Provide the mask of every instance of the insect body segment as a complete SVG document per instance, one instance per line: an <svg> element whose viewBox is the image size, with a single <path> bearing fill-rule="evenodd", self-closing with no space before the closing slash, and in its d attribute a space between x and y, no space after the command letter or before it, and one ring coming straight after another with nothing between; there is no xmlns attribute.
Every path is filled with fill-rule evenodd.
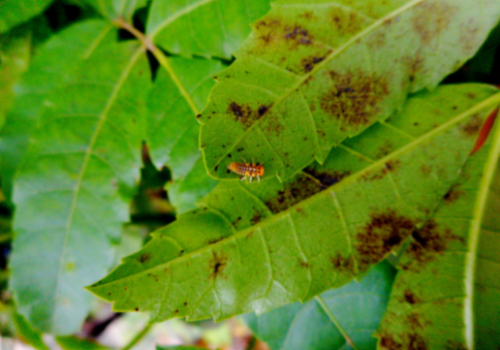
<svg viewBox="0 0 500 350"><path fill-rule="evenodd" d="M235 173L244 176L239 180L243 180L249 177L251 183L254 177L258 177L257 178L260 183L260 176L264 176L264 168L262 164L256 163L252 162L253 163L231 163L227 166L229 170Z"/></svg>

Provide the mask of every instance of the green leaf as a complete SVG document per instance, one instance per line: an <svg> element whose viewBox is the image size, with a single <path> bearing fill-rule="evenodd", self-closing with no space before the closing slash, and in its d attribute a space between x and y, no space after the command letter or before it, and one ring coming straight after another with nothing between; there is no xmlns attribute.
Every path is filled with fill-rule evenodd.
<svg viewBox="0 0 500 350"><path fill-rule="evenodd" d="M359 283L355 281L341 288L325 292L316 298L304 304L296 303L284 306L258 317L254 314L248 314L244 316L244 320L254 333L274 350L285 349L306 349L310 350L323 349L339 349L350 348L343 334L345 332L357 349L375 349L377 341L372 335L378 327L386 308L393 281L396 274L394 268L387 262L383 262L375 266ZM337 324L342 328L340 331Z"/></svg>
<svg viewBox="0 0 500 350"><path fill-rule="evenodd" d="M6 122L0 134L0 151L2 164L0 168L2 180L2 188L8 199L11 197L13 179L28 146L31 130L38 125L40 116L46 107L47 96L61 87L72 78L82 62L88 58L110 30L112 30L112 26L102 21L93 20L75 25L61 32L40 48L36 56L31 63L29 69L23 76L15 91L16 98L12 107L6 116Z"/></svg>
<svg viewBox="0 0 500 350"><path fill-rule="evenodd" d="M193 346L171 346L163 347L157 346L156 350L204 350L204 348L197 347Z"/></svg>
<svg viewBox="0 0 500 350"><path fill-rule="evenodd" d="M415 230L423 224L456 179L472 148L475 136L486 116L500 100L498 90L488 86L478 85L444 86L433 93L425 93L412 98L401 113L386 122L379 122L360 136L332 152L325 165L307 169L312 175L303 172L284 184L274 178L248 185L238 181L223 181L201 202L202 208L180 216L177 221L153 234L153 239L139 252L124 259L124 263L102 280L89 287L92 292L108 301L113 301L115 310L150 311L152 323L178 316L193 320L213 317L217 320L252 311L262 313L287 303L307 300L328 289L341 286L365 273Z"/></svg>
<svg viewBox="0 0 500 350"><path fill-rule="evenodd" d="M120 17L124 17L127 21L132 22L132 17L136 9L143 7L147 5L148 0L84 0L91 5L100 13L104 16L114 20Z"/></svg>
<svg viewBox="0 0 500 350"><path fill-rule="evenodd" d="M468 160L458 181L447 194L432 217L421 230L412 234L412 242L403 255L384 321L379 331L381 349L403 349L407 348L432 349L498 349L500 345L500 310L498 250L500 246L499 196L500 186L499 158L500 154L500 129L498 125L494 134L482 149Z"/></svg>
<svg viewBox="0 0 500 350"><path fill-rule="evenodd" d="M12 312L11 314L13 322L15 326L17 334L17 337L21 339L25 343L29 344L34 348L38 350L51 350L43 341L41 332L34 330L29 323L25 320L23 316L22 316L16 312Z"/></svg>
<svg viewBox="0 0 500 350"><path fill-rule="evenodd" d="M250 32L250 24L266 13L269 9L269 0L236 1L230 0L207 0L175 1L153 0L149 14L146 31L147 36L154 37L154 42L171 52L190 57L194 55L209 57L213 56L226 58L230 58L233 53L240 45Z"/></svg>
<svg viewBox="0 0 500 350"><path fill-rule="evenodd" d="M60 347L64 350L105 350L109 349L109 348L90 340L81 338L74 336L67 336L65 337L55 337L56 341Z"/></svg>
<svg viewBox="0 0 500 350"><path fill-rule="evenodd" d="M207 170L211 176L220 179L235 178L226 172L228 164L241 157L263 163L266 167L265 178L278 176L283 182L317 159L321 164L325 161L331 148L349 137L355 136L377 121L384 120L402 106L408 94L427 88L433 88L448 74L457 69L475 52L500 18L500 2L496 1L454 0L423 0L389 1L382 5L375 0L361 2L320 0L281 0L273 3L271 11L254 25L254 31L236 54L236 62L218 76L218 83L212 92L208 106L200 119L202 125L200 141Z"/></svg>
<svg viewBox="0 0 500 350"><path fill-rule="evenodd" d="M21 75L27 68L29 64L31 53L31 28L26 26L22 26L0 36L0 96L2 96L2 102L0 105L0 130L3 125L6 111L10 108L14 96L13 87L18 81Z"/></svg>
<svg viewBox="0 0 500 350"><path fill-rule="evenodd" d="M47 107L33 136L33 141L18 174L13 195L16 211L13 227L16 234L10 266L12 272L10 286L17 301L19 311L35 328L57 335L68 335L78 330L87 314L91 297L82 287L104 275L113 263L113 244L119 240L122 224L129 219L129 205L141 165L141 143L145 136L146 96L150 86L149 67L143 48L132 42L116 44L117 30L108 31L88 52L88 57L70 79L46 98Z"/></svg>
<svg viewBox="0 0 500 350"><path fill-rule="evenodd" d="M53 0L2 0L0 3L0 33L6 32L13 27L26 21L42 12Z"/></svg>
<svg viewBox="0 0 500 350"><path fill-rule="evenodd" d="M206 175L198 144L199 125L196 121L194 109L198 111L204 108L210 90L214 84L212 77L222 70L223 66L219 61L173 57L168 60L178 82L165 70L160 69L148 101L149 119L148 145L152 159L157 168L162 168L166 163L172 169L174 182L169 188L170 199L180 212L195 208L194 203L216 186L216 181ZM182 94L179 84L185 89L186 95Z"/></svg>

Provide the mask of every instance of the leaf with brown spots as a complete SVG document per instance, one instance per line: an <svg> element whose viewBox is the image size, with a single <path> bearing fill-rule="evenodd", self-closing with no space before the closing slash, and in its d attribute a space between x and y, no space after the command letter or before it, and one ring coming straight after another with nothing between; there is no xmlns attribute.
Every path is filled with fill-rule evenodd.
<svg viewBox="0 0 500 350"><path fill-rule="evenodd" d="M411 243L400 258L400 271L397 276L385 318L378 332L381 348L395 348L384 346L388 336L403 349L421 348L428 349L498 349L500 345L500 305L498 276L500 269L498 256L500 227L498 216L500 205L498 198L500 187L499 159L500 153L500 127L496 126L482 148L469 158L456 184L446 193L437 209L421 229L414 231L411 236ZM466 125L480 124L473 117Z"/></svg>
<svg viewBox="0 0 500 350"><path fill-rule="evenodd" d="M280 0L272 3L270 12L253 24L253 31L249 38L236 53L237 61L216 77L218 82L212 92L208 105L199 120L202 125L200 140L207 172L216 179L235 179L234 175L225 171L232 160L227 156L244 147L238 156L266 164L265 178L277 176L282 181L286 181L316 160L321 164L325 162L332 147L338 145L347 138L356 136L378 121L386 120L394 111L401 108L409 94L428 88L433 88L447 75L457 69L478 49L500 17L500 2L488 0L450 0L352 1L344 0L332 1ZM471 124L464 126L464 133L475 133L478 126L472 119ZM391 144L380 148L381 154L391 152Z"/></svg>
<svg viewBox="0 0 500 350"><path fill-rule="evenodd" d="M200 209L182 215L179 220L159 231L146 247L129 258L111 274L89 289L106 300L113 301L115 309L126 310L137 306L150 313L154 322L173 317L186 317L189 321L212 317L218 320L250 311L261 313L291 302L306 301L330 288L339 287L363 276L375 265L401 246L408 237L415 236L423 248L443 251L447 244L462 244L460 238L445 230L444 243L439 239L439 224L428 225L430 215L455 182L474 145L475 138L461 131L473 117L484 121L500 101L500 92L494 86L472 85L442 86L433 92L421 93L410 99L403 110L385 122L378 123L362 134L344 143L333 151L323 165L314 164L282 183L274 177L250 184L240 181L221 181L216 188L199 202ZM138 256L151 251L151 260L143 264L137 262ZM392 143L388 154L380 154L379 150L388 139ZM473 100L461 98L472 91L476 94ZM416 333L412 341L416 346L422 343ZM425 165L428 170L425 175L419 170ZM149 274L160 277L157 284ZM129 288L125 293L122 288L126 283ZM451 95L455 103L447 103ZM424 326L426 319L417 319ZM437 113L436 104L441 104Z"/></svg>

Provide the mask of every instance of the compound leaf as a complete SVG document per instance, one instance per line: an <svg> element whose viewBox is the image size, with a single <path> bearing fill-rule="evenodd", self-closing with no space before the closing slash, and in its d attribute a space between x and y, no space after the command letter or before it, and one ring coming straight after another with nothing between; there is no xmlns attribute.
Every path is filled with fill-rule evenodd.
<svg viewBox="0 0 500 350"><path fill-rule="evenodd" d="M2 0L0 3L0 33L6 32L13 27L26 21L42 12L53 0Z"/></svg>
<svg viewBox="0 0 500 350"><path fill-rule="evenodd" d="M500 94L496 88L480 85L443 86L434 93L425 93L412 98L402 112L385 122L378 123L361 135L332 152L325 165L311 168L282 184L275 178L247 185L239 181L225 181L200 202L201 208L180 216L177 221L156 232L153 239L139 252L124 259L123 264L102 280L89 287L92 292L108 301L113 301L115 310L150 311L152 323L178 316L193 320L213 317L217 320L252 311L262 313L287 303L307 300L330 288L341 286L365 273L394 249L416 229L422 225L455 181L473 146L475 137L487 115L500 101Z"/></svg>
<svg viewBox="0 0 500 350"><path fill-rule="evenodd" d="M375 349L377 341L372 335L378 327L386 308L395 274L395 269L387 262L382 262L373 268L359 283L354 281L338 289L325 292L316 298L304 304L298 303L287 305L260 316L253 314L244 315L244 320L254 333L269 345L272 350L278 350L282 349L293 350L307 349L311 350L328 349L350 349L349 342L353 343L360 350ZM344 331L349 340L343 335ZM336 324L340 324L341 330Z"/></svg>
<svg viewBox="0 0 500 350"><path fill-rule="evenodd" d="M498 349L500 345L500 291L498 253L500 246L500 222L498 218L500 207L500 174L499 167L500 145L500 129L497 125L496 131L482 149L468 160L458 181L446 195L434 214L422 229L412 235L412 242L401 257L400 268L396 278L388 308L379 332L381 349L404 349L408 348L431 349Z"/></svg>
<svg viewBox="0 0 500 350"><path fill-rule="evenodd" d="M11 197L13 179L28 147L31 131L38 124L40 116L46 107L45 101L48 95L60 88L71 79L80 66L93 52L106 35L112 29L111 25L99 20L93 20L74 25L54 36L42 47L38 51L29 68L24 74L14 91L15 99L12 107L6 116L6 121L0 135L0 149L2 165L0 168L2 180L2 188L8 199Z"/></svg>
<svg viewBox="0 0 500 350"><path fill-rule="evenodd" d="M228 164L236 158L254 159L266 165L266 177L278 176L282 181L288 179L316 159L323 164L332 147L347 138L357 135L378 120L384 120L403 104L408 94L426 88L433 88L449 73L459 68L477 49L498 21L500 13L500 2L485 0L398 0L386 1L384 6L375 0L361 2L320 0L281 0L273 3L271 11L262 19L256 22L252 33L236 54L238 60L225 71L218 75L218 83L212 92L209 103L201 118L201 145L207 170L211 176L220 179L231 177L226 171Z"/></svg>
<svg viewBox="0 0 500 350"><path fill-rule="evenodd" d="M146 31L147 36L154 37L155 42L170 52L189 57L196 55L208 57L215 56L229 59L250 32L250 24L265 14L269 9L269 0L236 1L228 0L203 0L175 1L153 0L149 14Z"/></svg>
<svg viewBox="0 0 500 350"><path fill-rule="evenodd" d="M19 312L36 328L56 335L69 335L78 329L88 313L91 295L81 288L106 273L114 259L113 243L119 240L122 225L129 217L129 205L141 165L140 150L145 134L145 105L149 84L149 68L144 49L135 43L116 43L117 30L107 32L88 49L86 59L67 81L46 97L45 109L15 183L13 201L17 208L13 226L16 234L10 264L11 272L10 287L17 302Z"/></svg>

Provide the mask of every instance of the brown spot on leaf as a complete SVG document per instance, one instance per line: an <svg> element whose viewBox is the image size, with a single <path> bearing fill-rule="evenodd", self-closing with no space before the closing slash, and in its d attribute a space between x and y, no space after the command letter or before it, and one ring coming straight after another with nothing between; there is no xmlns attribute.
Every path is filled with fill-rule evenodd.
<svg viewBox="0 0 500 350"><path fill-rule="evenodd" d="M265 105L261 105L258 110L258 113L260 117L264 115L268 111L270 107Z"/></svg>
<svg viewBox="0 0 500 350"><path fill-rule="evenodd" d="M421 72L424 66L424 61L425 63L423 56L422 56L419 51L415 56L407 56L402 59L402 61L407 68L410 83L411 83L415 80L417 75Z"/></svg>
<svg viewBox="0 0 500 350"><path fill-rule="evenodd" d="M339 36L352 35L357 33L366 25L362 19L360 15L359 17L355 12L345 9L341 7L335 7L327 14L331 19L331 24L336 31L337 31Z"/></svg>
<svg viewBox="0 0 500 350"><path fill-rule="evenodd" d="M348 271L352 273L354 272L354 268L355 264L353 256L346 257L342 256L340 253L334 256L330 256L330 260L332 264L335 271L344 272Z"/></svg>
<svg viewBox="0 0 500 350"><path fill-rule="evenodd" d="M307 29L306 29L299 25L296 25L292 27L290 26L285 26L284 30L285 30L284 38L288 41L293 41L295 44L300 45L308 45L312 43L313 38Z"/></svg>
<svg viewBox="0 0 500 350"><path fill-rule="evenodd" d="M315 66L315 65L319 63L325 59L325 56L318 57L315 56L311 57L302 59L301 64L304 71L305 72L310 72Z"/></svg>
<svg viewBox="0 0 500 350"><path fill-rule="evenodd" d="M385 213L377 213L371 214L371 219L365 226L361 228L357 235L357 250L359 257L360 270L365 270L370 265L378 262L384 258L392 249L398 245L414 231L415 225L414 221L404 216L399 215L396 211L392 210Z"/></svg>
<svg viewBox="0 0 500 350"><path fill-rule="evenodd" d="M284 189L277 192L272 198L268 199L265 203L271 211L275 214L287 209L300 202L323 190L323 186L322 186L312 179L305 175L301 174L296 176L293 180L284 184Z"/></svg>
<svg viewBox="0 0 500 350"><path fill-rule="evenodd" d="M143 253L139 258L139 262L141 263L145 263L151 259L151 253Z"/></svg>
<svg viewBox="0 0 500 350"><path fill-rule="evenodd" d="M325 188L329 187L339 182L344 178L350 175L350 172L346 171L342 171L326 170L322 171L312 168L305 168L304 172L312 176L318 180L323 186L321 187Z"/></svg>
<svg viewBox="0 0 500 350"><path fill-rule="evenodd" d="M427 175L431 173L432 169L430 166L423 164L425 165L422 165L420 169L422 174L425 175Z"/></svg>
<svg viewBox="0 0 500 350"><path fill-rule="evenodd" d="M482 124L482 120L479 115L476 114L471 117L467 122L467 123L461 126L461 131L468 136L473 136L477 135L477 134L481 128Z"/></svg>
<svg viewBox="0 0 500 350"><path fill-rule="evenodd" d="M393 172L397 170L400 166L401 164L400 160L390 160L384 164L384 168L371 171L370 171L364 174L361 178L362 179L366 181L370 181L379 180L385 177L389 172Z"/></svg>
<svg viewBox="0 0 500 350"><path fill-rule="evenodd" d="M297 262L298 261L300 267L305 268L309 268L309 266L308 262L301 259L302 258L297 258Z"/></svg>
<svg viewBox="0 0 500 350"><path fill-rule="evenodd" d="M261 221L262 217L262 213L259 211L255 211L250 221L252 225L255 225Z"/></svg>
<svg viewBox="0 0 500 350"><path fill-rule="evenodd" d="M422 301L413 293L413 292L411 289L407 288L404 292L404 298L406 302L412 305Z"/></svg>
<svg viewBox="0 0 500 350"><path fill-rule="evenodd" d="M464 193L464 192L465 191L461 190L455 186L453 186L444 196L443 198L445 202L446 203L451 204L449 203L453 203L461 197Z"/></svg>
<svg viewBox="0 0 500 350"><path fill-rule="evenodd" d="M220 238L214 238L210 239L205 242L207 245L214 244L224 239L223 237L218 237Z"/></svg>
<svg viewBox="0 0 500 350"><path fill-rule="evenodd" d="M231 102L228 108L229 112L234 115L236 121L241 123L247 128L251 126L256 120L260 119L263 115L257 111L253 111L248 105L241 105L235 102Z"/></svg>
<svg viewBox="0 0 500 350"><path fill-rule="evenodd" d="M213 252L213 256L209 264L209 268L211 272L210 277L211 278L215 279L216 278L222 274L227 264L228 260L227 256L222 253L218 254L217 252Z"/></svg>
<svg viewBox="0 0 500 350"><path fill-rule="evenodd" d="M392 350L402 350L403 348L402 344L398 342L394 339L392 335L388 334L381 336L379 345L381 349Z"/></svg>
<svg viewBox="0 0 500 350"><path fill-rule="evenodd" d="M333 82L333 87L328 90L320 99L320 105L324 112L333 118L338 119L349 126L368 125L374 121L379 110L379 102L389 93L387 81L382 78L374 79L371 74L355 73L350 73L340 74L330 70L329 75Z"/></svg>
<svg viewBox="0 0 500 350"><path fill-rule="evenodd" d="M139 308L137 307L136 306L135 311L139 311Z"/></svg>

